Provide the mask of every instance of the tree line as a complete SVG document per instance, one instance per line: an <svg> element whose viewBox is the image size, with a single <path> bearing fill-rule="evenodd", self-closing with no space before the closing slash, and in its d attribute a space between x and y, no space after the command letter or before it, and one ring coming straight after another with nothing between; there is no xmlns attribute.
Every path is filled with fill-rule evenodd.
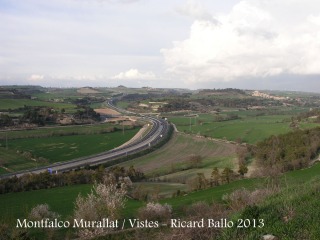
<svg viewBox="0 0 320 240"><path fill-rule="evenodd" d="M92 184L101 181L105 172L105 168L101 166L95 169L84 169L61 173L53 174L47 172L36 174L26 174L22 176L18 177L15 176L10 178L2 179L0 181L0 194L3 194L13 192L18 192L59 187L80 184ZM109 169L108 172L112 173L117 178L127 176L133 181L137 181L145 178L144 173L138 170L131 166L127 169L118 166Z"/></svg>
<svg viewBox="0 0 320 240"><path fill-rule="evenodd" d="M250 151L253 153L258 162L260 166L265 167L278 167L283 172L299 169L306 167L310 164L310 160L314 159L317 155L320 149L320 127L306 130L298 130L285 134L277 136L272 136L258 143L256 147L251 147Z"/></svg>

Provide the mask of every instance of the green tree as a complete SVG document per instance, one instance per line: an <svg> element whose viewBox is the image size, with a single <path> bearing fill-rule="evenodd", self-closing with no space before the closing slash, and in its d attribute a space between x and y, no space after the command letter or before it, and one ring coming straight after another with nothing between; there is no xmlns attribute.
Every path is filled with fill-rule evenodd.
<svg viewBox="0 0 320 240"><path fill-rule="evenodd" d="M229 183L231 180L234 172L233 171L233 170L228 167L227 167L222 171L221 178L222 182L224 182Z"/></svg>
<svg viewBox="0 0 320 240"><path fill-rule="evenodd" d="M246 165L242 164L239 165L238 173L243 177L248 171L248 169Z"/></svg>
<svg viewBox="0 0 320 240"><path fill-rule="evenodd" d="M217 167L214 167L212 172L211 174L210 183L212 187L213 185L217 186L219 185L220 175L219 171Z"/></svg>
<svg viewBox="0 0 320 240"><path fill-rule="evenodd" d="M208 183L206 178L205 177L203 173L197 173L196 181L197 183L197 190L204 189L206 188Z"/></svg>

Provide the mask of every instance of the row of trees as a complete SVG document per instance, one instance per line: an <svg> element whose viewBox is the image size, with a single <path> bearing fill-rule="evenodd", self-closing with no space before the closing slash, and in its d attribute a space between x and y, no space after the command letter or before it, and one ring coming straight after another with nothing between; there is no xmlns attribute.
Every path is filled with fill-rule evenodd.
<svg viewBox="0 0 320 240"><path fill-rule="evenodd" d="M25 109L23 115L21 119L22 122L26 122L36 124L42 126L49 122L55 122L58 116L58 114L53 108L45 107L29 107L25 106Z"/></svg>
<svg viewBox="0 0 320 240"><path fill-rule="evenodd" d="M205 177L204 173L198 173L195 177L188 180L187 181L187 185L189 186L190 190L199 190L204 189L215 186L218 186L222 184L226 184L231 182L242 177L246 174L248 170L245 164L239 166L239 168L238 173L228 167L223 168L225 169L220 170L216 167L214 167L211 173L211 175L209 179Z"/></svg>
<svg viewBox="0 0 320 240"><path fill-rule="evenodd" d="M17 124L21 124L25 123L34 124L41 126L45 125L47 123L55 123L57 119L59 116L59 112L58 112L52 108L48 107L35 107L25 106L20 110L24 113L19 118L10 116L7 114L1 114L0 117L0 127L5 127L12 126L16 123Z"/></svg>
<svg viewBox="0 0 320 240"><path fill-rule="evenodd" d="M59 118L65 116L65 109L61 109L60 112L52 108L48 107L37 107L25 106L20 110L24 113L19 118L10 116L7 114L0 114L0 127L5 127L12 126L16 123L17 124L29 123L30 124L35 124L39 126L43 126L50 123L56 123ZM87 120L100 121L100 114L95 112L91 107L87 106L78 106L77 110L72 117L76 120Z"/></svg>
<svg viewBox="0 0 320 240"><path fill-rule="evenodd" d="M56 113L54 109L46 107L29 107L25 106L22 110L23 111L23 115L18 118L10 116L7 114L0 114L0 127L6 127L13 126L15 123L15 118L17 124L27 123L36 124L40 126L42 126L46 124L44 123L51 122L55 122L58 116L57 111Z"/></svg>
<svg viewBox="0 0 320 240"><path fill-rule="evenodd" d="M79 108L73 116L76 119L82 120L85 119L91 119L96 121L100 121L100 114L95 112L91 107L85 106L80 106L77 108Z"/></svg>
<svg viewBox="0 0 320 240"><path fill-rule="evenodd" d="M8 116L10 115L4 114L0 114L0 127L5 127L12 126L14 123L12 117Z"/></svg>
<svg viewBox="0 0 320 240"><path fill-rule="evenodd" d="M52 188L70 185L83 184L93 183L97 181L102 181L103 176L105 173L104 167L100 167L94 170L90 169L84 169L62 173L54 174L49 174L48 172L37 174L26 174L20 177L14 177L0 180L0 194L12 192L30 191L31 190ZM133 181L137 181L145 178L144 174L141 171L137 170L132 166L127 169L120 167L116 167L108 170L108 172L112 173L118 178L126 176L129 176Z"/></svg>
<svg viewBox="0 0 320 240"><path fill-rule="evenodd" d="M169 99L168 104L166 104L162 106L157 110L160 112L167 112L183 110L196 110L189 102L187 99L181 98L176 98L174 99Z"/></svg>
<svg viewBox="0 0 320 240"><path fill-rule="evenodd" d="M276 101L271 99L267 99L245 98L208 98L190 99L177 97L172 99L165 99L163 100L169 103L164 105L157 110L160 112L167 112L183 110L201 111L205 107L214 107L218 108L220 107L241 108L247 108L253 106L267 106L271 105L276 106L280 106L283 104L279 101Z"/></svg>
<svg viewBox="0 0 320 240"><path fill-rule="evenodd" d="M201 94L214 93L222 93L237 94L246 95L246 92L243 90L235 88L216 89L215 88L213 89L204 89L200 91L199 92L200 96Z"/></svg>
<svg viewBox="0 0 320 240"><path fill-rule="evenodd" d="M297 117L294 118L294 117L291 119L292 121L297 120L299 122L303 120L303 119L314 118L316 122L320 122L320 110L318 109L312 109L309 111L300 113Z"/></svg>

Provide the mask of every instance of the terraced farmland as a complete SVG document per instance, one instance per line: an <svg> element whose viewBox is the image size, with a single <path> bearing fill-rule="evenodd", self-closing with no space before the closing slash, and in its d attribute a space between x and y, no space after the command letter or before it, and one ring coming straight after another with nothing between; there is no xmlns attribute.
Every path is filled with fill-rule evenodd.
<svg viewBox="0 0 320 240"><path fill-rule="evenodd" d="M201 137L185 135L186 134L176 134L169 143L162 148L157 150L154 152L142 157L124 163L119 165L128 167L132 165L146 173L149 176L160 176L169 175L170 179L193 176L198 172L203 172L208 176L211 172L213 167L223 168L228 167L232 168L235 167L235 152L236 146L229 143L217 141L212 141ZM202 160L198 167L187 170L190 164L190 157L196 155L202 156Z"/></svg>

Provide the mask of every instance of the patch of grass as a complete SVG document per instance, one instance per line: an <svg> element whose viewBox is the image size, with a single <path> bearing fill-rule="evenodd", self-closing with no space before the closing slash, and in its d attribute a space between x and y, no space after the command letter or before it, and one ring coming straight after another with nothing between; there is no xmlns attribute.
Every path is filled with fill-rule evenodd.
<svg viewBox="0 0 320 240"><path fill-rule="evenodd" d="M230 193L237 189L242 188L252 189L260 187L263 183L263 179L244 179L242 180L235 181L228 184L222 185L216 187L203 190L195 191L197 192L192 192L184 196L175 197L173 198L160 200L161 203L167 203L171 205L175 210L179 211L183 206L192 204L199 201L205 201L209 203L216 201L220 202L224 194Z"/></svg>
<svg viewBox="0 0 320 240"><path fill-rule="evenodd" d="M46 203L50 206L51 210L56 212L60 214L64 219L67 217L72 215L74 207L74 203L78 195L86 196L87 194L91 192L92 184L85 184L83 185L77 185L48 189L37 190L25 192L13 193L4 194L0 195L0 221L6 219L14 219L18 218L27 217L27 215L33 207L37 205ZM143 202L130 199L128 199L126 203L126 207L123 211L124 216L133 217L137 209L143 206Z"/></svg>
<svg viewBox="0 0 320 240"><path fill-rule="evenodd" d="M5 169L6 168L0 167L0 174L2 174L11 173Z"/></svg>
<svg viewBox="0 0 320 240"><path fill-rule="evenodd" d="M67 89L59 89L49 90L46 92L39 93L35 94L32 95L35 97L36 97L41 100L58 99L70 98L73 99L78 98L83 96L81 94L77 92L77 88L69 88Z"/></svg>
<svg viewBox="0 0 320 240"><path fill-rule="evenodd" d="M14 150L10 149L6 150L5 148L0 148L0 155L1 163L0 165L6 167L11 170L14 171L18 171L24 169L33 168L37 166L36 162L29 159L19 154ZM3 174L8 173L2 168L0 168L4 170L0 171L0 174Z"/></svg>
<svg viewBox="0 0 320 240"><path fill-rule="evenodd" d="M99 103L94 103L90 104L90 107L94 109L98 108L102 108L103 104L103 102L97 102Z"/></svg>
<svg viewBox="0 0 320 240"><path fill-rule="evenodd" d="M320 168L320 163L316 163L311 167L304 169L297 170L289 172L288 172L282 176L284 177L282 177L285 182L291 185L296 184L301 184L308 181L314 177L317 176L319 176Z"/></svg>
<svg viewBox="0 0 320 240"><path fill-rule="evenodd" d="M134 185L139 185L141 188L150 193L155 193L159 195L159 197L164 198L168 198L172 196L178 190L182 191L186 191L187 189L186 185L185 184L175 183L171 183L151 182L137 182L139 183L134 183Z"/></svg>
<svg viewBox="0 0 320 240"><path fill-rule="evenodd" d="M292 187L283 189L281 192L268 198L262 203L257 206L244 208L246 209L234 216L235 221L240 218L245 219L263 219L265 225L261 228L256 228L250 227L241 229L237 228L225 229L222 239L259 239L267 233L274 235L279 239L286 239L290 240L301 239L319 239L320 234L320 230L319 226L320 222L320 207L319 203L320 195L320 190L319 177L313 180L303 184L298 184Z"/></svg>
<svg viewBox="0 0 320 240"><path fill-rule="evenodd" d="M57 109L61 109L63 108L67 110L70 109L74 109L76 106L72 104L64 103L60 103L41 101L37 100L25 99L0 99L0 109L2 110L15 109L22 108L25 106L44 106L51 107Z"/></svg>
<svg viewBox="0 0 320 240"><path fill-rule="evenodd" d="M3 141L7 138L6 137L10 140L10 139L25 138L36 138L56 136L60 136L76 134L79 135L84 134L82 135L97 134L103 132L101 131L106 131L110 128L117 128L122 129L122 126L108 123L102 123L104 124L86 125L74 125L68 126L46 127L42 127L30 130L8 131L4 132L0 132L0 137ZM5 144L5 142L1 142L1 144Z"/></svg>
<svg viewBox="0 0 320 240"><path fill-rule="evenodd" d="M0 195L0 211L2 218L6 218L10 217L13 218L26 217L26 215L35 205L46 203L50 206L52 210L57 212L65 217L71 214L73 210L74 206L74 202L79 193L84 194L89 193L92 185L77 185L57 188L49 189L45 189L25 192L13 193L6 194Z"/></svg>
<svg viewBox="0 0 320 240"><path fill-rule="evenodd" d="M191 119L191 128L190 125L190 118L186 117L170 117L169 120L173 122L177 127L179 131L196 134L200 134L204 136L208 136L214 138L225 139L233 141L240 139L244 142L248 143L253 144L266 138L272 135L276 135L286 133L293 130L289 127L290 123L290 115L257 116L244 116L240 119L227 121L217 122L214 119L214 115L205 114L207 115L202 115L198 118ZM313 124L302 124L303 127L311 127L316 126ZM202 124L199 124L199 121L202 122Z"/></svg>
<svg viewBox="0 0 320 240"><path fill-rule="evenodd" d="M0 155L5 166L15 171L34 167L51 163L60 162L91 155L110 150L121 145L133 137L137 133L139 129L137 128L130 130L126 130L124 135L119 131L103 134L80 135L40 138L18 139L9 141L9 150L5 150L4 146L1 150ZM41 157L47 159L49 163L41 162L43 163L38 163L17 153L17 151L24 152L30 152L34 156L38 158Z"/></svg>
<svg viewBox="0 0 320 240"><path fill-rule="evenodd" d="M124 109L126 109L128 107L129 103L124 101L119 101L116 103L117 107Z"/></svg>

